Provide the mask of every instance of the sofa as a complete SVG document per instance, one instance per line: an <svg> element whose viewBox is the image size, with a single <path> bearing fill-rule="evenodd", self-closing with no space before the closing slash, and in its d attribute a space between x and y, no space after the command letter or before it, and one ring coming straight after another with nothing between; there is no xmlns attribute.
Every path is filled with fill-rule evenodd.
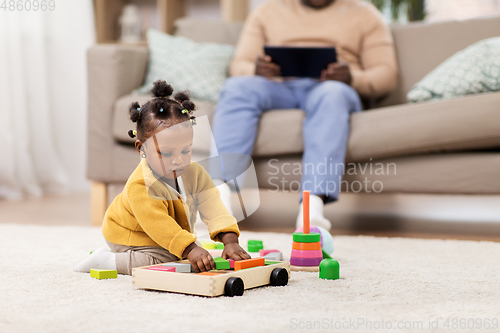
<svg viewBox="0 0 500 333"><path fill-rule="evenodd" d="M347 172L343 182L343 191L359 192L390 193L500 194L500 92L486 93L447 100L410 104L406 102L406 95L413 85L454 53L477 41L500 35L500 16L485 18L435 23L417 23L391 26L400 70L397 88L386 97L371 102L371 108L351 117L351 128L345 164L358 167L357 172ZM100 225L108 203L108 185L118 183L123 184L137 165L139 157L127 132L133 125L128 118L128 107L132 101L146 102L150 96L135 96L130 93L143 84L148 62L148 47L117 44L98 44L89 48L87 53L88 75L88 154L87 175L91 182L92 224ZM280 178L279 190L288 191L301 179L291 168L300 164L303 147L302 134L303 110L268 111L262 116L253 156L260 191L277 190L276 177ZM236 43L243 24L234 22L228 23L184 18L177 21L175 35L186 37L198 42ZM197 116L206 115L211 119L215 105L205 101L195 101L198 107ZM208 144L200 144L193 148L193 154L208 154ZM267 200L261 204L273 204ZM289 221L291 227L295 221Z"/></svg>

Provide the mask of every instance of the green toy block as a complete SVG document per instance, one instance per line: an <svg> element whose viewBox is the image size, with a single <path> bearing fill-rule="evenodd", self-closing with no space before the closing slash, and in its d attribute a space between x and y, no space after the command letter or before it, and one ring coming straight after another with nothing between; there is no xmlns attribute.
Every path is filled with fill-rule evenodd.
<svg viewBox="0 0 500 333"><path fill-rule="evenodd" d="M319 278L324 279L335 280L340 278L340 265L338 261L334 259L323 259L320 264L319 267Z"/></svg>
<svg viewBox="0 0 500 333"><path fill-rule="evenodd" d="M108 279L117 278L117 270L107 270L91 269L90 274L91 277L98 279Z"/></svg>
<svg viewBox="0 0 500 333"><path fill-rule="evenodd" d="M230 269L230 265L229 261L223 258L217 257L219 258L213 258L213 259L215 263L216 269L219 270Z"/></svg>
<svg viewBox="0 0 500 333"><path fill-rule="evenodd" d="M215 249L224 249L224 244L222 243L216 243L215 245Z"/></svg>
<svg viewBox="0 0 500 333"><path fill-rule="evenodd" d="M265 263L266 267L268 265L278 264L283 262L280 261L276 261L266 260Z"/></svg>
<svg viewBox="0 0 500 333"><path fill-rule="evenodd" d="M259 252L259 250L263 249L263 242L260 240L249 240L247 246L249 252Z"/></svg>
<svg viewBox="0 0 500 333"><path fill-rule="evenodd" d="M326 252L324 251L326 250L322 249L323 259L332 259L330 255Z"/></svg>

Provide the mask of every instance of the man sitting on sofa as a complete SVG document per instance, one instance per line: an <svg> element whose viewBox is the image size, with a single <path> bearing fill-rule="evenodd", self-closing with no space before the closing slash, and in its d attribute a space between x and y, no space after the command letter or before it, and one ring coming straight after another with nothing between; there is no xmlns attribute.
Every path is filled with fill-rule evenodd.
<svg viewBox="0 0 500 333"><path fill-rule="evenodd" d="M337 174L339 163L344 163L349 130L349 113L361 111L360 97L373 98L385 95L395 87L397 79L397 65L391 34L381 15L374 6L364 0L269 0L254 11L248 18L242 31L230 69L231 76L224 85L214 116L213 130L216 147L212 146L212 152L252 154L258 128L258 123L262 113L272 109L290 109L299 108L304 110L303 137L304 143L303 166L317 165L326 161L333 172L319 172L310 168L302 168L301 190L311 190L310 205L311 224L329 229L332 223L323 216L323 205L337 200L342 174ZM336 47L339 62L330 64L319 80L310 78L279 79L280 67L264 54L264 45L283 46L295 46ZM228 207L230 191L226 184L215 181L221 191L222 198ZM297 226L302 226L302 203L297 220Z"/></svg>

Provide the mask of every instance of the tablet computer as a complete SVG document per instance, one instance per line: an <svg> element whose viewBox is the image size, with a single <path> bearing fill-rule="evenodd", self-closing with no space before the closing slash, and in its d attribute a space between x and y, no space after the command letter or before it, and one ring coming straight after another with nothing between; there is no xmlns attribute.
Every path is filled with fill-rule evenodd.
<svg viewBox="0 0 500 333"><path fill-rule="evenodd" d="M278 46L265 46L264 49L265 54L270 56L273 62L281 66L282 77L301 77L320 78L322 70L327 68L328 64L338 61L335 47L300 47Z"/></svg>

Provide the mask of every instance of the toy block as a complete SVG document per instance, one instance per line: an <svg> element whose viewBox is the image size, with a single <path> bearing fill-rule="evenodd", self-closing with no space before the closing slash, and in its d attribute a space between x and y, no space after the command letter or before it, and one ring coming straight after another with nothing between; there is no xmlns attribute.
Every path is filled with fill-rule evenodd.
<svg viewBox="0 0 500 333"><path fill-rule="evenodd" d="M280 251L275 249L269 250L265 250L261 249L260 251L259 249L259 254L260 256L264 256L268 254L269 253L276 252L280 252Z"/></svg>
<svg viewBox="0 0 500 333"><path fill-rule="evenodd" d="M216 269L218 270L231 269L229 261L223 258L213 258L213 261L214 259Z"/></svg>
<svg viewBox="0 0 500 333"><path fill-rule="evenodd" d="M332 257L324 250L322 250L323 259L332 259Z"/></svg>
<svg viewBox="0 0 500 333"><path fill-rule="evenodd" d="M271 252L264 256L265 259L268 260L281 261L282 259L282 253L280 252Z"/></svg>
<svg viewBox="0 0 500 333"><path fill-rule="evenodd" d="M229 258L227 259L230 265L231 266L229 267L234 269L234 264L235 260Z"/></svg>
<svg viewBox="0 0 500 333"><path fill-rule="evenodd" d="M259 252L259 250L263 249L263 242L259 240L249 240L247 246L249 252Z"/></svg>
<svg viewBox="0 0 500 333"><path fill-rule="evenodd" d="M340 265L338 261L334 259L330 258L331 259L326 259L322 260L319 266L319 278L324 279L328 279L332 280L339 279L340 277Z"/></svg>
<svg viewBox="0 0 500 333"><path fill-rule="evenodd" d="M117 278L117 270L107 270L91 269L90 272L90 276L97 279L108 279Z"/></svg>
<svg viewBox="0 0 500 333"><path fill-rule="evenodd" d="M220 275L224 273L207 272L203 272L201 273L196 274L198 275L213 276Z"/></svg>
<svg viewBox="0 0 500 333"><path fill-rule="evenodd" d="M224 249L224 244L222 243L216 243L215 245L215 249Z"/></svg>
<svg viewBox="0 0 500 333"><path fill-rule="evenodd" d="M277 261L265 260L265 264L266 266L275 264L279 264L283 262L279 261Z"/></svg>
<svg viewBox="0 0 500 333"><path fill-rule="evenodd" d="M292 247L292 249L299 250L321 250L322 248L320 242L307 243L293 242Z"/></svg>
<svg viewBox="0 0 500 333"><path fill-rule="evenodd" d="M216 247L215 243L211 241L201 241L202 246L203 248L208 250L215 249Z"/></svg>
<svg viewBox="0 0 500 333"><path fill-rule="evenodd" d="M234 269L235 271L243 269L256 267L261 266L265 266L265 258L259 257L261 258L256 258L243 260L239 260L234 262Z"/></svg>
<svg viewBox="0 0 500 333"><path fill-rule="evenodd" d="M294 266L319 266L320 262L324 259L322 257L316 258L299 258L291 257L290 260L290 264Z"/></svg>
<svg viewBox="0 0 500 333"><path fill-rule="evenodd" d="M321 238L321 234L319 233L313 233L305 234L301 232L294 232L293 235L293 241L296 242L305 243L309 243L320 242Z"/></svg>
<svg viewBox="0 0 500 333"><path fill-rule="evenodd" d="M191 264L179 263L166 263L161 266L168 267L173 267L175 268L175 272L180 273L189 273L192 271L192 267Z"/></svg>
<svg viewBox="0 0 500 333"><path fill-rule="evenodd" d="M319 257L323 258L323 254L322 250L309 250L311 251L305 250L298 250L292 249L291 256L291 257L300 258L319 258Z"/></svg>
<svg viewBox="0 0 500 333"><path fill-rule="evenodd" d="M168 272L175 272L176 270L176 268L174 267L165 266L159 265L161 266L152 266L147 268L148 270L152 270Z"/></svg>

